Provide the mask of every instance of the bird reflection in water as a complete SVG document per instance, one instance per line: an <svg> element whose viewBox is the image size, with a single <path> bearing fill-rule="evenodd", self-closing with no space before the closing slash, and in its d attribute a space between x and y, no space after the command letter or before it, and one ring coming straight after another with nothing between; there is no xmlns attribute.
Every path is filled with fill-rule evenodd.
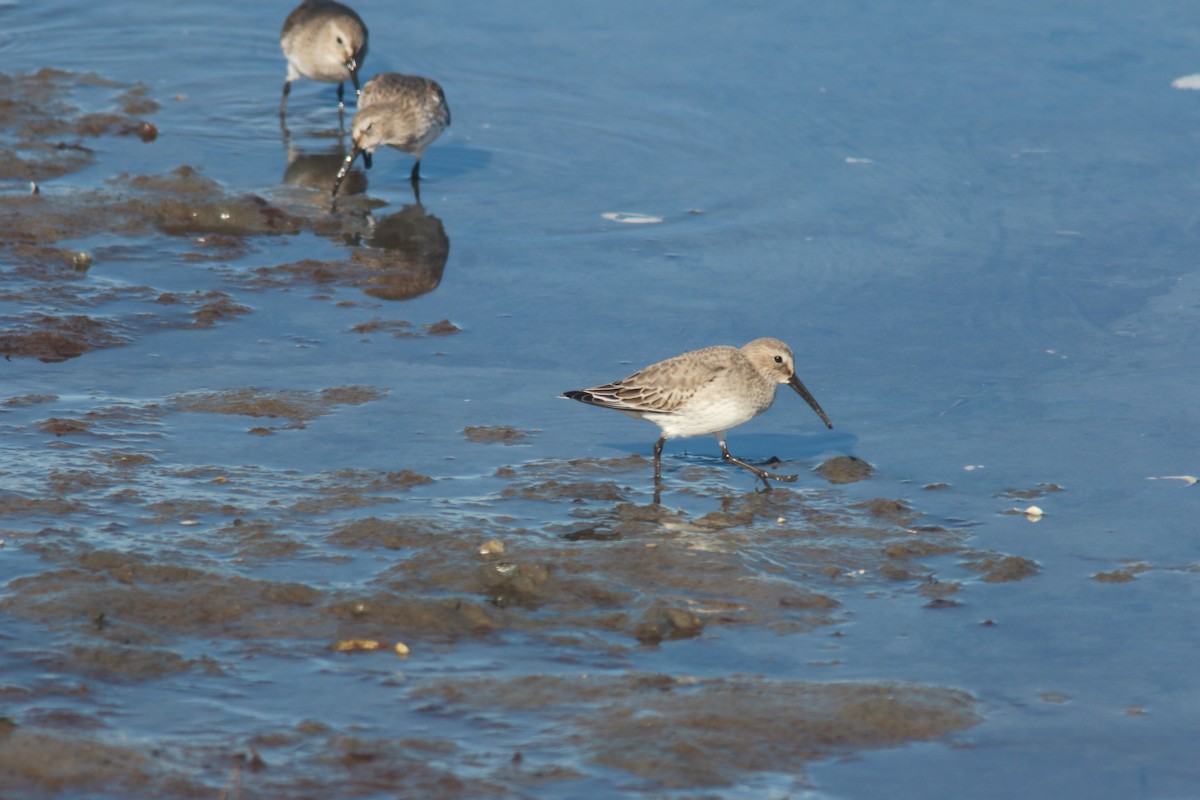
<svg viewBox="0 0 1200 800"><path fill-rule="evenodd" d="M322 153L305 153L291 145L290 138L285 132L285 146L287 151L288 163L282 181L285 185L298 187L320 189L324 194L337 175L345 160L345 149L344 144ZM367 180L365 172L361 170L351 170L343 180L343 192L348 195L366 192Z"/></svg>
<svg viewBox="0 0 1200 800"><path fill-rule="evenodd" d="M414 202L393 213L376 218L369 210L354 226L355 234L339 224L340 237L353 248L350 259L354 281L367 295L384 300L407 300L433 291L440 284L449 253L450 244L441 219L426 212L414 185ZM345 148L339 137L339 147L320 153L306 153L294 147L285 132L288 163L282 181L286 186L319 189L321 204L326 202L328 189L345 163ZM365 194L368 182L364 170L352 169L343 178L338 196L347 197ZM369 208L373 203L360 198L350 203L350 208Z"/></svg>
<svg viewBox="0 0 1200 800"><path fill-rule="evenodd" d="M441 220L430 214L418 202L378 219L369 218L369 230L364 247L357 248L352 258L355 263L372 271L364 279L363 291L370 296L386 300L407 300L433 291L440 283L448 257L450 243Z"/></svg>

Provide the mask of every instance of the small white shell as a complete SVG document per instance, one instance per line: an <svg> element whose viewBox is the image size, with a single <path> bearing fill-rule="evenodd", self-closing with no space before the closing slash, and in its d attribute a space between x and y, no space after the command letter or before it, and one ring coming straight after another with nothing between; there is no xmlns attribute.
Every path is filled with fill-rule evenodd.
<svg viewBox="0 0 1200 800"><path fill-rule="evenodd" d="M608 212L601 214L604 219L611 221L629 224L646 224L661 223L665 220L660 217L637 213L625 212Z"/></svg>
<svg viewBox="0 0 1200 800"><path fill-rule="evenodd" d="M1146 478L1149 480L1179 480L1184 482L1188 486L1196 484L1198 480L1195 476L1187 475L1173 475L1171 476L1154 476Z"/></svg>

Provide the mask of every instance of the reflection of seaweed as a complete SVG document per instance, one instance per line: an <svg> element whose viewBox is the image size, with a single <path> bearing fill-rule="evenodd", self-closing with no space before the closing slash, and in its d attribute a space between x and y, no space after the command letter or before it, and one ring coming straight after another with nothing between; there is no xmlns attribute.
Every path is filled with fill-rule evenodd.
<svg viewBox="0 0 1200 800"><path fill-rule="evenodd" d="M353 256L354 263L370 268L373 272L366 280L365 293L373 297L389 300L406 300L425 294L435 289L440 283L449 252L449 240L440 219L427 213L420 204L413 204L373 222L365 247L357 248Z"/></svg>

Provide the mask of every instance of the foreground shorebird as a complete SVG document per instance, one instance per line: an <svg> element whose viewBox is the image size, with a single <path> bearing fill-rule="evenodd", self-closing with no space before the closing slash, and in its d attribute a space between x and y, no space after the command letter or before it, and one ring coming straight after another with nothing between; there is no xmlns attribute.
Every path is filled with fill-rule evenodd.
<svg viewBox="0 0 1200 800"><path fill-rule="evenodd" d="M829 428L833 426L819 404L795 374L793 353L787 345L775 338L759 338L740 348L716 346L689 352L649 366L621 380L584 390L564 392L563 397L619 411L655 423L663 431L654 448L656 500L661 481L661 452L666 439L711 434L717 438L724 459L754 473L770 489L769 480L793 482L798 476L772 474L733 457L726 446L726 431L763 413L772 405L779 384L787 384L802 396Z"/></svg>
<svg viewBox="0 0 1200 800"><path fill-rule="evenodd" d="M351 126L352 148L335 180L332 193L335 198L343 179L360 153L367 168L371 166L371 155L377 147L387 145L413 155L416 160L410 174L410 182L418 194L419 170L424 150L450 125L451 117L443 90L437 82L423 77L401 75L396 73L380 73L364 85L356 113Z"/></svg>
<svg viewBox="0 0 1200 800"><path fill-rule="evenodd" d="M301 77L323 82L338 83L339 112L344 107L344 80L352 80L356 92L360 92L358 74L367 51L368 31L361 18L350 8L332 0L305 0L288 15L281 32L280 44L288 63L288 70L283 89L280 110L280 117L285 115L291 82Z"/></svg>

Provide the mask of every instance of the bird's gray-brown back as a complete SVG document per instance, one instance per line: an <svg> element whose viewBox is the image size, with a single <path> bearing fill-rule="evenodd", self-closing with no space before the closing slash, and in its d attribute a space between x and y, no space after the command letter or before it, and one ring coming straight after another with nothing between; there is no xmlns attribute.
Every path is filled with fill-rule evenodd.
<svg viewBox="0 0 1200 800"><path fill-rule="evenodd" d="M712 346L673 357L649 366L623 379L586 390L599 404L622 410L649 413L673 413L683 408L700 393L704 393L733 375L743 376L742 380L753 380L753 371L741 356L738 349L730 346Z"/></svg>
<svg viewBox="0 0 1200 800"><path fill-rule="evenodd" d="M389 73L382 73L368 81L359 100L359 110L352 123L352 133L356 146L365 151L385 144L418 156L450 123L450 113L443 90L437 82L427 78Z"/></svg>

